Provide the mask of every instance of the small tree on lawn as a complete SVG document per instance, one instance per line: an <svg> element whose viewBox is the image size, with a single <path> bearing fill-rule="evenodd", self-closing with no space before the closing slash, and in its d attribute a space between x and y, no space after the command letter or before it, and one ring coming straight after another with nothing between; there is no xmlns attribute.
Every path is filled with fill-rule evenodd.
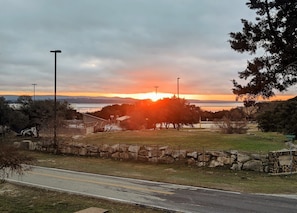
<svg viewBox="0 0 297 213"><path fill-rule="evenodd" d="M21 153L15 148L6 144L1 144L0 151L0 182L2 182L8 177L14 173L19 174L17 175L22 175L26 169L29 169L30 167L24 165L29 165L33 163L34 163L35 159L31 157L29 157Z"/></svg>
<svg viewBox="0 0 297 213"><path fill-rule="evenodd" d="M233 109L221 119L219 120L215 120L215 125L219 128L222 133L228 134L232 134L236 133L237 134L241 134L246 133L247 129L247 123L248 123L245 117L245 115L243 111L237 108L235 109Z"/></svg>

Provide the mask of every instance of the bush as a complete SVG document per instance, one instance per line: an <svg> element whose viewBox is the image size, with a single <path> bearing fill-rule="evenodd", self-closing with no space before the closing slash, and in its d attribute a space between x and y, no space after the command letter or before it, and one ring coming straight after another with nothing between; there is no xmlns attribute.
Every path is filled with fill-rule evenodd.
<svg viewBox="0 0 297 213"><path fill-rule="evenodd" d="M222 133L227 134L243 134L247 132L247 123L249 123L245 120L241 120L233 121L229 118L225 116L222 120L218 120L214 121L215 125L219 128Z"/></svg>
<svg viewBox="0 0 297 213"><path fill-rule="evenodd" d="M5 179L7 177L13 173L15 173L21 176L28 167L23 164L27 164L29 165L33 163L34 163L35 159L31 157L25 156L26 155L20 153L17 149L9 145L5 144L1 144L0 155L0 179L2 183Z"/></svg>
<svg viewBox="0 0 297 213"><path fill-rule="evenodd" d="M297 99L295 98L294 98L287 101L275 103L270 103L274 106L272 107L268 107L268 110L264 110L257 116L257 120L259 128L263 131L268 132L268 131L275 132L279 132L285 134L293 134L297 135Z"/></svg>

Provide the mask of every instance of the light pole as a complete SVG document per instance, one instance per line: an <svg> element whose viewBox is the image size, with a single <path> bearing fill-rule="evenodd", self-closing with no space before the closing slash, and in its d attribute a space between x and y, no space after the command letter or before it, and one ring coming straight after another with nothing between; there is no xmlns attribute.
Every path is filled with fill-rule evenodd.
<svg viewBox="0 0 297 213"><path fill-rule="evenodd" d="M56 150L54 151L58 151L57 134L57 115L56 111L57 109L56 92L56 65L57 57L57 53L61 53L63 51L59 50L53 50L49 52L54 53L55 57L54 66L54 147Z"/></svg>
<svg viewBox="0 0 297 213"><path fill-rule="evenodd" d="M177 97L179 100L179 80L180 78L178 76L177 81Z"/></svg>
<svg viewBox="0 0 297 213"><path fill-rule="evenodd" d="M34 91L33 96L34 94L33 99L34 103L35 101L35 86L38 84L35 83L31 85L33 85L33 93Z"/></svg>

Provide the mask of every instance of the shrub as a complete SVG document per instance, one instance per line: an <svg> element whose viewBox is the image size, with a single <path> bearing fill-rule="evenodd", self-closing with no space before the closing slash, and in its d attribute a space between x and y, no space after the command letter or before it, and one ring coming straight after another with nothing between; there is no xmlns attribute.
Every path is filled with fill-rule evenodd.
<svg viewBox="0 0 297 213"><path fill-rule="evenodd" d="M225 116L223 119L214 121L215 125L219 128L222 133L227 134L243 134L247 132L247 123L249 123L245 120L239 120L233 121L229 118Z"/></svg>
<svg viewBox="0 0 297 213"><path fill-rule="evenodd" d="M13 173L15 173L19 175L22 175L26 169L30 168L29 167L23 164L29 164L27 165L34 163L35 159L31 157L25 156L26 155L20 153L17 149L9 145L5 144L1 144L0 155L0 180L2 183L5 179L7 177Z"/></svg>

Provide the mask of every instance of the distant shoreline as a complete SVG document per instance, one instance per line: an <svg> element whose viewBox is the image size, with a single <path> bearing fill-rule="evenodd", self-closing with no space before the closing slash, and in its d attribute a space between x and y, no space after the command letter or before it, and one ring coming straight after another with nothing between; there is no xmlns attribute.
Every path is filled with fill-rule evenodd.
<svg viewBox="0 0 297 213"><path fill-rule="evenodd" d="M70 105L72 107L80 113L93 112L101 110L104 106L119 104L119 105L124 104L133 104L142 100L130 98L110 97L85 97L61 96L57 96L57 101L67 101ZM219 100L195 100L189 99L191 100L185 99L189 104L197 106L201 108L202 110L207 111L215 112L225 110L230 110L230 109L243 106L243 102L239 101ZM2 96L12 105L17 105L17 100L19 96L11 95L6 96ZM45 96L35 96L35 100L53 100L55 97L47 95Z"/></svg>
<svg viewBox="0 0 297 213"><path fill-rule="evenodd" d="M208 102L194 103L188 102L191 104L201 108L204 111L208 111L215 112L225 110L229 110L233 108L241 107L244 105L240 102ZM124 103L70 103L70 106L74 108L76 110L81 113L85 113L88 112L90 113L101 110L104 106L105 107L109 105L122 104Z"/></svg>
<svg viewBox="0 0 297 213"><path fill-rule="evenodd" d="M98 97L78 96L57 96L57 100L60 101L66 101L73 104L78 103L103 104L117 104L134 103L138 101L141 101L141 99L126 98L114 97ZM186 99L189 103L193 104L206 103L237 103L239 104L243 103L241 101L219 100L204 100ZM16 103L19 96L13 95L3 95L7 102ZM35 100L52 100L55 98L51 95L47 95L43 96L35 96Z"/></svg>

